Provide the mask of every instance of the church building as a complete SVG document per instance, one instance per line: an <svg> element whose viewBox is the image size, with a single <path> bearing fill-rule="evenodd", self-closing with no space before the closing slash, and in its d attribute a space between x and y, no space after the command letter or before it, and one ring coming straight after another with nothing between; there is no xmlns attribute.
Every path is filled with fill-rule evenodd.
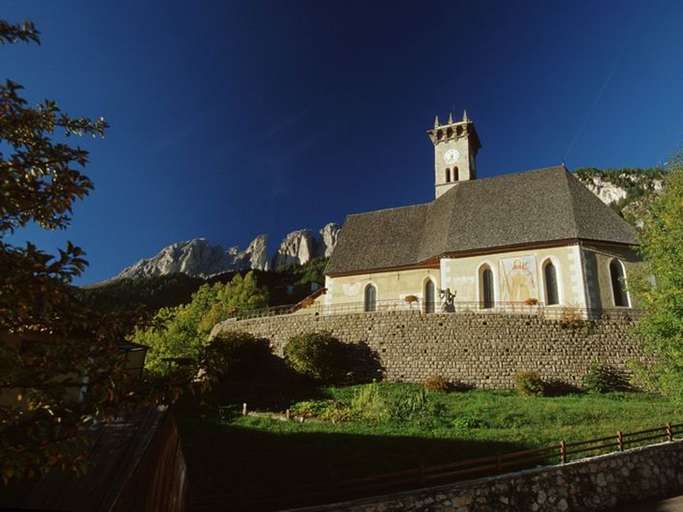
<svg viewBox="0 0 683 512"><path fill-rule="evenodd" d="M426 132L434 147L434 200L427 203L348 215L326 270L326 293L319 299L326 306L372 311L386 309L421 308L425 313L466 310L502 311L556 308L595 312L634 307L628 289L629 274L638 260L635 230L613 210L599 199L562 165L477 179L476 157L482 147L474 125L465 112L462 120L454 121L451 114L444 125L436 118L433 128Z"/></svg>

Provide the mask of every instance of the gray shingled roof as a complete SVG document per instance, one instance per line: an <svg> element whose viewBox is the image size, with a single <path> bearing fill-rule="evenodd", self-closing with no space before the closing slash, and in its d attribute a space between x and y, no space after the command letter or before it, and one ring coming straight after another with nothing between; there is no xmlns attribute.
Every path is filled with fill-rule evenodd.
<svg viewBox="0 0 683 512"><path fill-rule="evenodd" d="M327 268L327 274L334 274L415 265L446 253L466 251L488 250L517 245L573 239L591 240L633 245L637 243L633 228L591 192L563 166L558 166L476 180L461 182L431 203L348 215Z"/></svg>

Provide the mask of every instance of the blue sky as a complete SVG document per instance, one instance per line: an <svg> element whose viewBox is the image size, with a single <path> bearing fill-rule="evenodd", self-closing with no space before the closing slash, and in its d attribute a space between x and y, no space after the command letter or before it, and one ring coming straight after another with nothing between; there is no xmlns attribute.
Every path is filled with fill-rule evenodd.
<svg viewBox="0 0 683 512"><path fill-rule="evenodd" d="M141 257L148 257L172 242L203 236L216 244L245 246L257 233L270 233L273 246L286 232L303 227L316 229L330 221L342 222L348 213L428 201L433 198L433 153L425 133L435 116L468 109L484 144L477 161L480 178L564 162L570 167L645 167L659 164L683 146L683 40L680 35L683 3L654 1L526 2L311 2L49 1L2 1L2 16L9 21L33 20L42 32L42 45L0 46L1 79L10 78L24 85L30 101L52 98L73 115L104 116L111 126L104 140L80 142L92 152L87 172L97 189L75 209L73 225L64 232L45 232L31 226L13 238L17 243L29 239L50 252L70 240L86 249L90 265L80 284L106 279Z"/></svg>

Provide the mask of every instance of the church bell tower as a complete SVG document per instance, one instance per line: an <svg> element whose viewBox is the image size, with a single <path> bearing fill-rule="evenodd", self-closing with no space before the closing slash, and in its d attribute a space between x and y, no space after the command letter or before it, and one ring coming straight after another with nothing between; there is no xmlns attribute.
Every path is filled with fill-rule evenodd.
<svg viewBox="0 0 683 512"><path fill-rule="evenodd" d="M462 181L472 180L476 178L476 155L481 146L478 136L473 123L468 117L465 110L462 121L454 121L452 114L449 114L448 121L444 124L440 124L436 115L433 129L428 130L427 133L434 146L435 186L435 197L437 198Z"/></svg>

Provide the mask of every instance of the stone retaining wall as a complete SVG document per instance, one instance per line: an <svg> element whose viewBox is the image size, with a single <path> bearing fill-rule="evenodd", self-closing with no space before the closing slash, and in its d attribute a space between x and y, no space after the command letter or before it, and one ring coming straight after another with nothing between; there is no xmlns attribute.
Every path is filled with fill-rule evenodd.
<svg viewBox="0 0 683 512"><path fill-rule="evenodd" d="M546 379L578 384L593 362L599 361L624 370L628 360L647 360L639 344L629 332L633 324L630 320L618 319L568 322L535 315L476 313L426 315L416 311L395 311L327 316L291 315L223 322L214 327L212 337L221 331L242 330L270 340L276 354L282 355L288 337L310 331L328 330L344 342L366 344L378 355L386 380L420 382L431 376L440 375L452 381L483 388L505 388L514 386L514 375L521 370L536 370Z"/></svg>
<svg viewBox="0 0 683 512"><path fill-rule="evenodd" d="M599 511L650 498L666 498L683 492L683 440L601 456L548 468L542 468L461 483L334 504L296 509L300 512L329 512L333 511L356 512L428 511L433 512L512 512L529 511L534 512Z"/></svg>

